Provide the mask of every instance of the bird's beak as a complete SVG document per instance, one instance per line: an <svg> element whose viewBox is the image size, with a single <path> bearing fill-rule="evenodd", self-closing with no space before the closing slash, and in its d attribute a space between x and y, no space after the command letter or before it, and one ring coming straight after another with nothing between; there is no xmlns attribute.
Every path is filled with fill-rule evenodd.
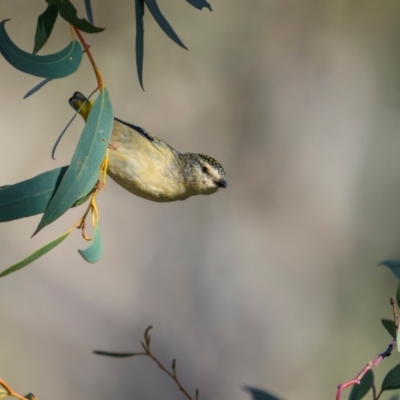
<svg viewBox="0 0 400 400"><path fill-rule="evenodd" d="M214 182L216 185L217 186L220 188L227 188L227 181L224 179L222 179L218 181L214 181Z"/></svg>

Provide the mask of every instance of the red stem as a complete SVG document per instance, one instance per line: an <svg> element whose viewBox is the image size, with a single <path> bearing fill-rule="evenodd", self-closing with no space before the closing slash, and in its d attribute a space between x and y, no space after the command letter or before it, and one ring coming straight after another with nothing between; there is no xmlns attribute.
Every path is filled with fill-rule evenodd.
<svg viewBox="0 0 400 400"><path fill-rule="evenodd" d="M104 88L104 84L102 76L98 68L97 67L93 57L92 56L88 45L85 41L79 29L74 26L73 27L73 28L77 35L82 45L83 46L88 57L95 73L98 84L98 88L102 91Z"/></svg>

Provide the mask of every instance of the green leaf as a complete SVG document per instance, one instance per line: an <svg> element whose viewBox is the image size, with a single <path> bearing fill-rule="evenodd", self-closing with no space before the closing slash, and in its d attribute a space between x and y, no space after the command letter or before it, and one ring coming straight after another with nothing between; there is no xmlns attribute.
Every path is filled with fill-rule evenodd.
<svg viewBox="0 0 400 400"><path fill-rule="evenodd" d="M27 180L11 185L6 186L0 190L0 222L6 222L39 214L44 212L53 194L59 185L68 167L64 167L58 168L45 172ZM78 206L87 201L90 196L90 193L73 203L73 207Z"/></svg>
<svg viewBox="0 0 400 400"><path fill-rule="evenodd" d="M349 400L359 400L363 398L369 391L372 387L374 383L374 378L372 370L368 370L361 380L360 384L353 385L349 398Z"/></svg>
<svg viewBox="0 0 400 400"><path fill-rule="evenodd" d="M85 260L86 261L90 263L94 263L98 262L100 258L102 253L102 249L101 236L99 225L97 224L94 231L94 234L91 245L85 249L81 250L78 250L79 253Z"/></svg>
<svg viewBox="0 0 400 400"><path fill-rule="evenodd" d="M197 9L201 10L205 7L212 11L210 4L205 0L187 0L187 2Z"/></svg>
<svg viewBox="0 0 400 400"><path fill-rule="evenodd" d="M390 400L398 400L399 398L397 394L396 394L389 399Z"/></svg>
<svg viewBox="0 0 400 400"><path fill-rule="evenodd" d="M398 260L385 260L378 264L379 265L384 265L388 267L395 275L398 278L396 279L400 279L400 261Z"/></svg>
<svg viewBox="0 0 400 400"><path fill-rule="evenodd" d="M247 386L245 386L241 388L247 392L251 394L253 400L282 400L282 399L277 397L266 391L253 387Z"/></svg>
<svg viewBox="0 0 400 400"><path fill-rule="evenodd" d="M169 37L176 43L180 46L186 49L188 48L182 43L182 42L171 26L161 12L156 1L157 0L144 0L149 10L158 24L168 37Z"/></svg>
<svg viewBox="0 0 400 400"><path fill-rule="evenodd" d="M396 329L395 324L393 320L385 319L381 319L381 321L383 325L393 339L396 335Z"/></svg>
<svg viewBox="0 0 400 400"><path fill-rule="evenodd" d="M136 27L136 62L138 77L142 90L144 90L143 81L143 68L144 46L144 24L143 20L144 12L144 0L135 0L135 5Z"/></svg>
<svg viewBox="0 0 400 400"><path fill-rule="evenodd" d="M56 239L50 242L30 255L30 256L15 264L0 273L0 278L10 274L26 266L35 261L50 251L58 245L70 234L72 230L69 230Z"/></svg>
<svg viewBox="0 0 400 400"><path fill-rule="evenodd" d="M397 288L396 299L398 305L400 306L400 283L399 283Z"/></svg>
<svg viewBox="0 0 400 400"><path fill-rule="evenodd" d="M52 5L48 5L46 9L38 18L35 37L35 41L34 45L33 54L35 54L42 48L49 38L53 28L58 15L58 10L56 6Z"/></svg>
<svg viewBox="0 0 400 400"><path fill-rule="evenodd" d="M46 84L51 81L53 80L49 78L47 78L43 80L42 81L27 92L23 97L24 100L39 90Z"/></svg>
<svg viewBox="0 0 400 400"><path fill-rule="evenodd" d="M92 9L91 4L91 0L86 0L84 1L85 5L85 8L88 19L88 20L92 25L94 24L93 17Z"/></svg>
<svg viewBox="0 0 400 400"><path fill-rule="evenodd" d="M33 395L35 394L29 393L23 397L27 398L25 399L32 400L36 400L36 397Z"/></svg>
<svg viewBox="0 0 400 400"><path fill-rule="evenodd" d="M4 222L32 216L44 212L51 197L61 181L68 167L61 167L45 172L27 180L8 186L0 191L0 222Z"/></svg>
<svg viewBox="0 0 400 400"><path fill-rule="evenodd" d="M383 381L381 391L399 389L400 387L400 364L398 364L398 365L388 372Z"/></svg>
<svg viewBox="0 0 400 400"><path fill-rule="evenodd" d="M119 358L125 358L135 356L139 354L137 353L123 353L109 352L94 350L96 351L93 351L94 354L107 356Z"/></svg>
<svg viewBox="0 0 400 400"><path fill-rule="evenodd" d="M85 126L82 133L69 167L62 180L56 192L50 201L38 226L34 234L38 232L47 225L53 222L66 212L76 201L86 195L94 186L98 178L100 166L103 160L110 140L113 124L113 115L112 108L107 90L105 88L99 95L94 103Z"/></svg>
<svg viewBox="0 0 400 400"><path fill-rule="evenodd" d="M29 97L37 91L41 89L44 85L53 80L51 78L47 78L43 80L42 81L27 92L23 97L23 99L25 99ZM85 50L83 50L83 53L85 53Z"/></svg>
<svg viewBox="0 0 400 400"><path fill-rule="evenodd" d="M80 45L77 41L73 40L69 45L59 52L49 55L40 56L31 54L22 50L13 43L9 37L5 29L6 19L0 23L0 52L7 61L15 68L23 72L33 75L45 78L61 78L69 75L75 72L81 63L82 57L82 49Z"/></svg>
<svg viewBox="0 0 400 400"><path fill-rule="evenodd" d="M104 30L104 28L100 28L95 26L90 23L84 18L80 19L77 16L77 11L73 5L69 0L46 0L48 4L55 5L58 9L61 17L68 22L80 30L87 33L96 33L100 32Z"/></svg>

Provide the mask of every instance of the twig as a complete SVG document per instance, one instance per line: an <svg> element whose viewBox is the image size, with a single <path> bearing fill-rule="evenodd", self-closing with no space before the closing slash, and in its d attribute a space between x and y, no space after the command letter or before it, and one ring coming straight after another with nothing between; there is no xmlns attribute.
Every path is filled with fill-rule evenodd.
<svg viewBox="0 0 400 400"><path fill-rule="evenodd" d="M0 394L0 399L10 396L14 397L20 400L28 400L26 397L19 394L12 389L10 385L7 384L4 380L0 378L0 387L4 388L5 392L4 391L5 395L4 394ZM33 398L35 397L32 394Z"/></svg>
<svg viewBox="0 0 400 400"><path fill-rule="evenodd" d="M120 353L112 353L101 351L94 351L94 353L102 355L106 355L119 357L140 356L146 356L153 360L161 370L171 377L180 390L185 396L189 400L199 400L199 391L197 388L195 391L195 396L193 397L189 394L187 390L184 388L177 375L176 368L176 359L172 359L171 370L167 369L158 358L152 353L150 345L151 345L151 339L150 330L153 328L150 326L145 330L144 337L144 342L140 342L145 352L138 352L126 354Z"/></svg>
<svg viewBox="0 0 400 400"><path fill-rule="evenodd" d="M90 46L87 44L78 28L77 29L74 25L73 28L79 39L84 49L87 54L91 64L95 73L98 85L98 88L102 91L105 87L103 79L101 74L100 71L95 63L94 59L89 49Z"/></svg>
<svg viewBox="0 0 400 400"><path fill-rule="evenodd" d="M396 330L395 331L396 336L395 337L394 339L397 338L398 331L399 327L399 317L396 305L397 305L396 299L393 297L391 297L390 302L390 303L392 306L393 313L395 325Z"/></svg>
<svg viewBox="0 0 400 400"><path fill-rule="evenodd" d="M171 370L170 372L152 352L150 347L151 339L150 330L154 327L150 326L145 330L144 336L145 342L140 343L145 351L144 353L139 353L136 355L145 355L152 359L162 371L164 371L167 375L171 377L178 387L181 392L190 400L198 400L199 396L199 391L197 388L195 394L195 398L192 397L183 386L179 380L177 376L176 369L176 359L172 359Z"/></svg>
<svg viewBox="0 0 400 400"><path fill-rule="evenodd" d="M356 384L360 384L361 380L366 373L373 367L377 366L383 359L390 356L393 350L397 345L397 334L399 327L399 318L396 305L396 301L393 297L389 300L393 310L396 331L396 335L393 340L389 345L387 349L382 353L378 355L378 357L373 360L368 362L364 368L359 372L355 378L343 383L338 385L337 390L336 396L336 400L340 400L343 390L351 386ZM374 394L374 400L377 399L375 392Z"/></svg>

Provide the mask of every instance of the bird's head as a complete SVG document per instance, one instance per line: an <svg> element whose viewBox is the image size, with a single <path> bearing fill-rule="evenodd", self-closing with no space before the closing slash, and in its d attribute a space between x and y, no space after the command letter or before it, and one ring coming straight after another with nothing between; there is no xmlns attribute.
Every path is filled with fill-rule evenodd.
<svg viewBox="0 0 400 400"><path fill-rule="evenodd" d="M221 164L212 157L200 154L188 153L184 155L185 159L184 170L183 170L185 182L187 187L187 191L192 195L201 194L211 194L217 191L218 189L227 187L226 173Z"/></svg>

